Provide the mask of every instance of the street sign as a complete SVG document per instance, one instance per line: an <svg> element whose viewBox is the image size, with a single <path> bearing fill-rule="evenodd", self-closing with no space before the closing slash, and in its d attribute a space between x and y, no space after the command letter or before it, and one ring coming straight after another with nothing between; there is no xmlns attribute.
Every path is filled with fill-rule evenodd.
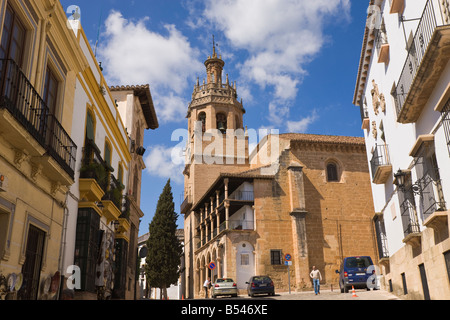
<svg viewBox="0 0 450 320"><path fill-rule="evenodd" d="M214 262L211 262L208 267L209 267L210 270L213 270L217 267L216 266Z"/></svg>
<svg viewBox="0 0 450 320"><path fill-rule="evenodd" d="M292 261L285 261L285 265L287 266L291 266L292 265Z"/></svg>
<svg viewBox="0 0 450 320"><path fill-rule="evenodd" d="M291 261L292 257L290 254L286 254L285 256L285 260L287 261Z"/></svg>

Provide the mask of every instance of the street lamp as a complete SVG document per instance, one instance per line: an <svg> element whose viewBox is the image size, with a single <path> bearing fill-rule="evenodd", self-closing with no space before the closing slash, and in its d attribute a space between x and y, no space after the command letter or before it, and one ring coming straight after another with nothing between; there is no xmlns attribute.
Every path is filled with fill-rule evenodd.
<svg viewBox="0 0 450 320"><path fill-rule="evenodd" d="M394 175L397 187L403 191L405 190L405 186L406 174L408 174L400 169Z"/></svg>
<svg viewBox="0 0 450 320"><path fill-rule="evenodd" d="M401 191L405 192L406 190L405 183L406 185L406 177L409 173L400 169L394 175L395 179L395 183ZM415 182L417 183L411 184L411 191L416 195L422 195L422 190L420 185L419 182Z"/></svg>

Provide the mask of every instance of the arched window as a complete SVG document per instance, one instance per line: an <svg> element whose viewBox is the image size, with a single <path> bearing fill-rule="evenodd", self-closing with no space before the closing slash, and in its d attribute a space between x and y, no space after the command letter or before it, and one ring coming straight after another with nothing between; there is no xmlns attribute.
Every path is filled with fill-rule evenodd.
<svg viewBox="0 0 450 320"><path fill-rule="evenodd" d="M226 133L227 127L227 119L226 115L222 113L218 113L216 117L217 125L217 129L224 134Z"/></svg>
<svg viewBox="0 0 450 320"><path fill-rule="evenodd" d="M206 130L206 116L205 112L201 112L198 117L198 121L201 121L202 125L202 132L205 132Z"/></svg>
<svg viewBox="0 0 450 320"><path fill-rule="evenodd" d="M236 128L234 129L241 129L242 127L241 123L240 122L239 116L237 114L235 117L235 124Z"/></svg>
<svg viewBox="0 0 450 320"><path fill-rule="evenodd" d="M335 182L339 181L338 168L337 164L333 162L329 162L326 167L327 175L327 181L330 182Z"/></svg>

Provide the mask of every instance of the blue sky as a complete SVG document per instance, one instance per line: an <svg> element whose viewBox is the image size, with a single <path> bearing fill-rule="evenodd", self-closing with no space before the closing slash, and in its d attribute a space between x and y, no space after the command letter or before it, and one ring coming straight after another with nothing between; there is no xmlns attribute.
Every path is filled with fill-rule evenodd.
<svg viewBox="0 0 450 320"><path fill-rule="evenodd" d="M81 10L81 24L93 48L97 42L97 58L102 64L108 85L129 85L150 84L152 94L160 125L160 129L146 132L144 141L147 151L144 157L147 168L143 175L141 208L145 214L140 226L140 235L146 233L155 211L158 198L166 182L170 177L177 213L182 200L183 186L182 163L172 161L172 150L179 148L179 141L171 141L174 130L188 128L185 116L197 77L202 81L206 74L203 63L212 51L213 33L225 64L224 74L229 74L230 81L236 81L238 93L247 112L243 124L250 129L273 128L281 133L292 132L333 135L363 136L359 109L352 104L367 10L370 1L356 0L175 0L158 1L150 0L123 1L119 0L60 0L64 9L77 4ZM183 228L183 215L179 216L179 227Z"/></svg>

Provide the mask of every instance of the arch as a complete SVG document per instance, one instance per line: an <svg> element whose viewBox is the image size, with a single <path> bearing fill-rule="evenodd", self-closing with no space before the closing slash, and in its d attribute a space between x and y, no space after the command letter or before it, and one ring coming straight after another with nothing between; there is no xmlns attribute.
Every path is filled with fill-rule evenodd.
<svg viewBox="0 0 450 320"><path fill-rule="evenodd" d="M197 121L200 121L202 124L202 132L205 132L206 130L206 113L204 112L200 112L198 116Z"/></svg>
<svg viewBox="0 0 450 320"><path fill-rule="evenodd" d="M227 126L227 115L224 113L220 112L216 114L216 120L217 128L221 133L225 134L228 127Z"/></svg>
<svg viewBox="0 0 450 320"><path fill-rule="evenodd" d="M341 167L338 162L334 159L329 159L326 163L325 168L326 174L326 178L327 182L338 182L340 181L341 173Z"/></svg>
<svg viewBox="0 0 450 320"><path fill-rule="evenodd" d="M239 115L235 115L235 127L236 131L238 129L242 129L243 127L241 123Z"/></svg>

